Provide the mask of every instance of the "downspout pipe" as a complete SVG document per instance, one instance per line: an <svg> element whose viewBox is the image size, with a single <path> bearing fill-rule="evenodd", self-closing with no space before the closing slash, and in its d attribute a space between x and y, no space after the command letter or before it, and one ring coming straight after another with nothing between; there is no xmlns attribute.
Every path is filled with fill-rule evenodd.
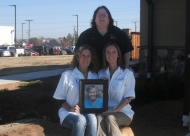
<svg viewBox="0 0 190 136"><path fill-rule="evenodd" d="M151 79L153 70L153 10L154 12L153 7L153 0L146 0L146 1L148 5L148 49L147 64L147 79Z"/></svg>
<svg viewBox="0 0 190 136"><path fill-rule="evenodd" d="M185 33L186 37L185 50L185 61L184 82L185 80L184 85L184 98L183 115L182 119L183 121L183 126L190 126L189 118L190 114L190 84L189 86L190 80L190 70L189 72L190 66L190 38L189 39L190 33L190 17L189 19L190 13L190 1L188 0L186 0L186 35Z"/></svg>

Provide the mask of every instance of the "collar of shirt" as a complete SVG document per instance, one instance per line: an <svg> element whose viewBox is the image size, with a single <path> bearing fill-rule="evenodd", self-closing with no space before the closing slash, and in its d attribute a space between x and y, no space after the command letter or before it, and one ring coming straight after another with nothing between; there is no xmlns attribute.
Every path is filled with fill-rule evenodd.
<svg viewBox="0 0 190 136"><path fill-rule="evenodd" d="M112 78L118 75L123 72L123 68L122 70L121 67L118 67L114 73L112 77ZM108 76L109 78L110 76L110 72L109 67L107 67L106 72L106 73Z"/></svg>
<svg viewBox="0 0 190 136"><path fill-rule="evenodd" d="M77 67L76 66L73 70L74 73L79 75L83 77L84 77L82 73L79 71ZM93 77L94 74L90 71L88 71L88 75L87 79L91 79L89 78Z"/></svg>

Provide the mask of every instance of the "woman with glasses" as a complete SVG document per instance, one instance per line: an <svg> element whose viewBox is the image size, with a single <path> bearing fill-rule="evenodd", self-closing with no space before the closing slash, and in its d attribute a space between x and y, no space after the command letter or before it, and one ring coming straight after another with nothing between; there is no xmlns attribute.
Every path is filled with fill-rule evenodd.
<svg viewBox="0 0 190 136"><path fill-rule="evenodd" d="M119 28L115 26L114 25L114 21L109 10L104 6L99 6L94 12L93 17L91 23L91 28L88 29L81 33L78 40L76 44L75 51L81 45L85 44L89 44L91 46L97 51L99 58L99 62L100 66L102 65L102 61L103 49L106 44L110 42L112 42L116 43L119 47L121 51L122 55L122 58L124 62L126 67L130 66L129 65L130 55L130 53L133 49L132 45L126 33Z"/></svg>

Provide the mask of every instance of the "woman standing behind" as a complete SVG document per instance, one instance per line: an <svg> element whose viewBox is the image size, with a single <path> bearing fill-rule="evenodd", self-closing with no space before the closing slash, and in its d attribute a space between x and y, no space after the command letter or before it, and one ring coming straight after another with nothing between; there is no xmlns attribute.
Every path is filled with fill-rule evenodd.
<svg viewBox="0 0 190 136"><path fill-rule="evenodd" d="M81 33L78 40L76 44L76 49L81 46L79 45L88 44L94 48L98 54L99 58L99 64L102 65L102 61L103 57L102 58L103 53L102 51L107 43L112 42L116 43L119 47L121 51L122 55L122 60L123 58L126 67L130 66L129 65L130 55L130 53L133 49L133 47L130 40L126 33L116 26L114 26L114 21L110 12L106 6L99 6L94 12L91 23L91 28L90 28L86 30Z"/></svg>
<svg viewBox="0 0 190 136"><path fill-rule="evenodd" d="M135 79L132 71L124 67L121 56L121 53L118 46L114 43L108 43L105 47L103 51L103 69L99 71L98 76L101 79L108 79L109 82L108 93L109 98L108 103L108 111L105 112L97 116L98 122L98 130L97 135L100 136L121 136L121 133L119 127L122 126L129 126L133 118L134 113L132 109L131 108L130 101L135 98Z"/></svg>
<svg viewBox="0 0 190 136"><path fill-rule="evenodd" d="M60 104L60 108L58 112L60 120L60 122L63 127L70 128L72 129L72 136L85 136L83 135L92 136L96 136L97 130L97 120L95 115L93 114L88 114L84 115L80 113L80 108L78 104L79 102L79 80L82 79L97 79L97 74L95 73L98 69L98 65L95 63L97 62L94 50L90 47L86 45L82 46L76 51L72 61L72 70L68 70L63 73L62 74L60 80L53 96L56 100L57 99Z"/></svg>

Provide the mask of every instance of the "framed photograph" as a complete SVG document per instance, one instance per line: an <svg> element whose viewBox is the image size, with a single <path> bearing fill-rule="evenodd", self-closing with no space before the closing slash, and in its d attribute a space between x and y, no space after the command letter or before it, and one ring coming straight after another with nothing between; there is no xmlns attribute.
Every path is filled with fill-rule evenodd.
<svg viewBox="0 0 190 136"><path fill-rule="evenodd" d="M81 79L80 82L80 88L79 99L79 103L81 111L81 113L100 113L108 110L108 80L96 79Z"/></svg>

